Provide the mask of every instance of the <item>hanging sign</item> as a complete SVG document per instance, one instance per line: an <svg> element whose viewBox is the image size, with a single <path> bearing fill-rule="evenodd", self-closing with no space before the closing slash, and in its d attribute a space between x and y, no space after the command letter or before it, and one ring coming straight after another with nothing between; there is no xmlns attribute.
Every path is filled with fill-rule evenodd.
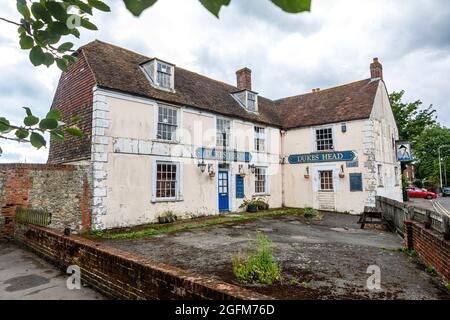
<svg viewBox="0 0 450 320"><path fill-rule="evenodd" d="M235 150L221 150L205 148L198 148L196 151L196 157L202 159L217 160L221 160L233 162L250 162L251 158L250 152L239 152Z"/></svg>
<svg viewBox="0 0 450 320"><path fill-rule="evenodd" d="M315 163L324 162L349 161L353 161L356 157L356 153L352 151L343 151L341 152L333 152L317 153L305 154L291 155L287 158L290 164Z"/></svg>
<svg viewBox="0 0 450 320"><path fill-rule="evenodd" d="M396 148L397 160L401 162L405 162L412 161L413 159L411 151L411 145L409 141L396 141Z"/></svg>

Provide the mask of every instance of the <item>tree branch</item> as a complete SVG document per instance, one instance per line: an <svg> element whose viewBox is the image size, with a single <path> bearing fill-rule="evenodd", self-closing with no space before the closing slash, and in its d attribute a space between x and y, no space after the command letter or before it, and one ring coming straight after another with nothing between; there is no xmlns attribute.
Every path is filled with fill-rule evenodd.
<svg viewBox="0 0 450 320"><path fill-rule="evenodd" d="M7 19L2 17L0 17L0 20L2 20L8 23L13 24L20 27L21 26L22 26L21 24Z"/></svg>

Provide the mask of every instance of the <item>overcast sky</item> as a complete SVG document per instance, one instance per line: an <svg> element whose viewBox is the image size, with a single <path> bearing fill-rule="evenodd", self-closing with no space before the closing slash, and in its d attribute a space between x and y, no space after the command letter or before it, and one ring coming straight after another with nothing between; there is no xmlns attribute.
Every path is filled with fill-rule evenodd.
<svg viewBox="0 0 450 320"><path fill-rule="evenodd" d="M75 41L78 46L98 38L152 57L157 57L183 67L229 83L235 83L235 71L245 65L253 70L253 88L262 95L274 99L309 92L314 88L326 88L370 77L369 65L373 57L378 57L384 66L384 77L389 91L406 90L405 100L421 99L425 105L433 104L438 111L439 122L450 127L450 6L447 0L313 0L312 12L293 15L284 13L267 0L232 0L231 5L222 9L221 18L217 19L208 12L195 0L160 0L138 19L125 10L122 1L110 0L112 14L96 13L94 20L100 31L94 32L83 30L81 39ZM49 109L60 73L56 67L32 67L26 52L19 49L16 28L0 21L0 115L17 122L23 118L23 106L30 106L38 116L44 116ZM0 162L46 162L48 150L37 151L25 145L0 141L3 152ZM0 16L18 20L14 0L0 0Z"/></svg>

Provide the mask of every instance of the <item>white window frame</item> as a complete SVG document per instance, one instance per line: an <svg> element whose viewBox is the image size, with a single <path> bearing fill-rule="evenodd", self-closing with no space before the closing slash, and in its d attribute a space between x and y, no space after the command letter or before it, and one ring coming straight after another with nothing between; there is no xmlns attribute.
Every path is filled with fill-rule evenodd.
<svg viewBox="0 0 450 320"><path fill-rule="evenodd" d="M158 103L154 108L154 139L159 142L174 143L179 143L181 138L180 134L182 125L182 114L181 109L170 105ZM173 136L171 140L163 139L158 137L159 111L160 107L175 110L176 112L176 120L177 122L176 129Z"/></svg>
<svg viewBox="0 0 450 320"><path fill-rule="evenodd" d="M263 153L267 152L267 127L266 127L255 125L253 128L254 137L253 140L253 149L254 151L259 153ZM258 150L257 145L257 139L259 139L259 141L263 140L262 146L262 150ZM262 134L256 130L257 128L262 129L263 129L263 133Z"/></svg>
<svg viewBox="0 0 450 320"><path fill-rule="evenodd" d="M269 168L266 166L256 166L255 168L255 172L253 175L253 179L252 183L253 187L253 195L257 196L270 195L270 193L269 186L270 188L269 179ZM265 171L265 175L264 173L265 178L264 185L264 192L257 192L256 189L256 182L257 182L256 178L257 170L261 170L259 169L264 169Z"/></svg>
<svg viewBox="0 0 450 320"><path fill-rule="evenodd" d="M335 151L336 147L335 149L336 142L335 140L334 127L332 126L324 126L320 127L315 127L313 130L314 143L314 147L317 152L330 152ZM330 149L323 150L319 150L318 146L317 131L319 131L320 130L330 130L331 132L332 148Z"/></svg>
<svg viewBox="0 0 450 320"><path fill-rule="evenodd" d="M155 78L155 84L159 87L163 89L169 90L172 89L173 77L173 66L164 62L160 61L156 61ZM158 81L159 75L160 73L167 77L168 77L168 86L164 86ZM169 70L167 71L163 71L163 69ZM160 72L159 68L160 69L162 70Z"/></svg>
<svg viewBox="0 0 450 320"><path fill-rule="evenodd" d="M246 109L251 112L257 112L258 110L258 95L255 93L250 91L246 91ZM254 104L251 110L250 108L250 101L254 101L253 102ZM250 98L252 95L254 99L252 100Z"/></svg>
<svg viewBox="0 0 450 320"><path fill-rule="evenodd" d="M175 92L175 65L155 58L151 60L140 66L142 70L153 87L157 89L166 91L171 92ZM158 67L159 65L170 69L170 76L169 87L165 87L159 84L157 80L158 78Z"/></svg>
<svg viewBox="0 0 450 320"><path fill-rule="evenodd" d="M321 192L335 192L336 190L334 175L334 170L330 169L319 169L318 172L318 191ZM329 177L327 178L331 179L332 189L322 189L322 185L321 174L323 172L330 172L331 174L332 175Z"/></svg>
<svg viewBox="0 0 450 320"><path fill-rule="evenodd" d="M171 161L166 158L158 158L153 161L152 168L152 202L156 203L157 202L174 202L183 200L183 167L179 161ZM167 164L176 166L176 184L175 197L159 198L157 196L157 168L158 164Z"/></svg>
<svg viewBox="0 0 450 320"><path fill-rule="evenodd" d="M231 142L232 138L232 130L233 122L231 119L220 117L215 117L215 141L216 147L220 148L223 147L223 143L219 144L219 133L218 122L221 121L227 121L229 124L229 131L227 135L227 143L225 147L227 148L231 148L232 144ZM222 135L223 132L221 130L220 135ZM223 139L221 136L221 141Z"/></svg>

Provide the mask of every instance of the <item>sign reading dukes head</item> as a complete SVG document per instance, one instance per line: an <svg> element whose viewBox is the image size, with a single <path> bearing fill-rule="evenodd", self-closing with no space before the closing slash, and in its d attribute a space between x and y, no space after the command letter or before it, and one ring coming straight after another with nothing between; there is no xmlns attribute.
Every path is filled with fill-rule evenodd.
<svg viewBox="0 0 450 320"><path fill-rule="evenodd" d="M248 152L239 152L235 150L222 150L203 148L198 148L196 151L197 158L215 160L223 160L233 162L250 162L251 158L251 154Z"/></svg>
<svg viewBox="0 0 450 320"><path fill-rule="evenodd" d="M341 152L334 152L316 153L306 154L290 155L288 158L288 162L291 164L314 163L324 162L347 161L353 161L356 157L355 152L351 151L343 151Z"/></svg>

